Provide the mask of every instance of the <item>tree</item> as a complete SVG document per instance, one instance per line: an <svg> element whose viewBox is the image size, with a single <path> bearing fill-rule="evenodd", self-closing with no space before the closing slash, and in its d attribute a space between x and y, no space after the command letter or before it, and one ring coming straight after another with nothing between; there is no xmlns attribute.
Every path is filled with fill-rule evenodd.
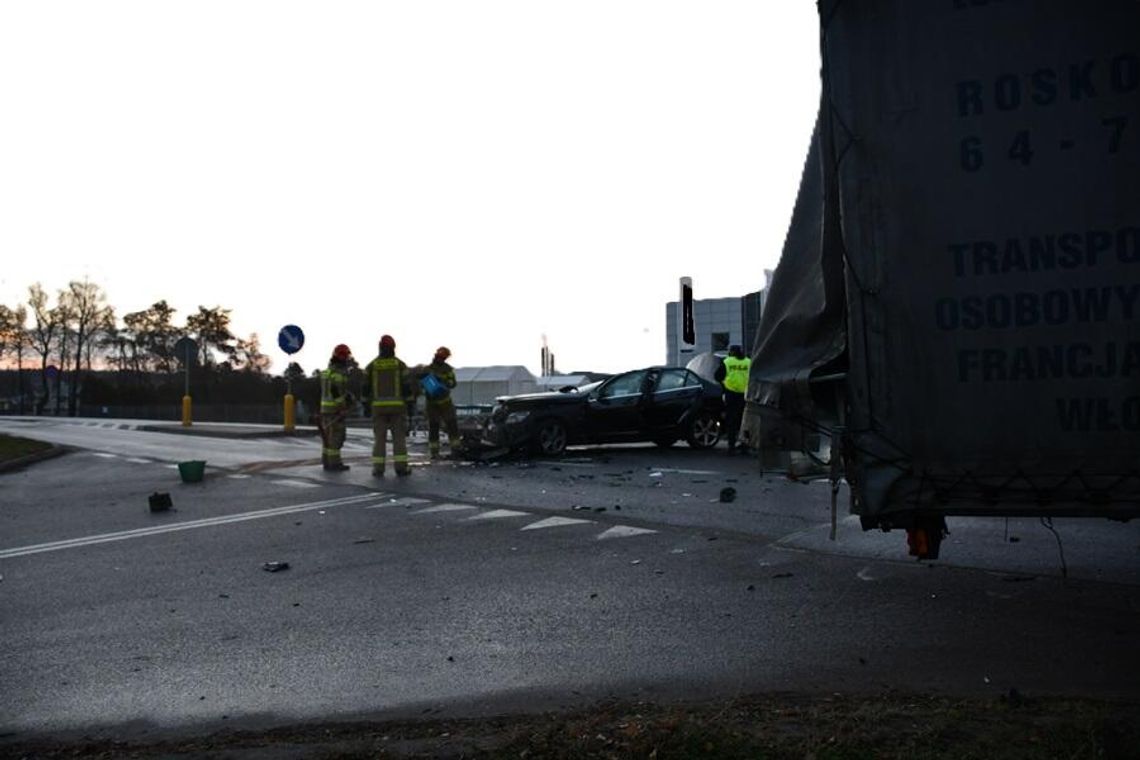
<svg viewBox="0 0 1140 760"><path fill-rule="evenodd" d="M28 346L29 334L26 326L27 318L27 311L24 305L18 305L14 310L0 304L0 363L6 354L16 357L17 378L18 410L21 415L24 411L24 390L22 366L22 361L25 350Z"/></svg>
<svg viewBox="0 0 1140 760"><path fill-rule="evenodd" d="M74 355L68 404L68 416L75 416L77 411L79 380L84 352L92 333L104 329L108 322L113 323L113 310L106 303L106 293L97 285L85 279L81 282L77 281L70 282L67 290L60 293L60 301L68 319L68 326L74 333ZM66 363L66 358L61 351L62 365Z"/></svg>
<svg viewBox="0 0 1140 760"><path fill-rule="evenodd" d="M55 345L58 333L62 331L63 313L58 307L49 307L49 297L38 282L29 287L29 296L28 305L32 310L34 322L29 335L31 348L40 356L41 394L36 403L36 414L42 413L49 397L48 380L48 366L51 353Z"/></svg>
<svg viewBox="0 0 1140 760"><path fill-rule="evenodd" d="M125 327L125 338L129 343L132 356L130 360L136 373L151 369L161 372L173 372L176 368L173 346L177 341L181 331L173 325L173 317L176 310L170 307L165 300L160 300L145 310L126 314L123 319Z"/></svg>
<svg viewBox="0 0 1140 760"><path fill-rule="evenodd" d="M238 338L234 361L237 367L244 371L259 374L266 374L271 361L268 356L260 352L259 339L257 333L252 333L247 341Z"/></svg>
<svg viewBox="0 0 1140 760"><path fill-rule="evenodd" d="M233 359L237 353L236 340L229 327L230 319L230 310L215 306L211 310L199 305L198 313L188 317L186 323L187 331L197 335L203 366L208 367L214 366L214 351L221 352L227 359Z"/></svg>
<svg viewBox="0 0 1140 760"><path fill-rule="evenodd" d="M62 290L57 293L57 305L55 309L58 316L59 328L56 332L56 345L55 354L58 358L58 366L54 376L55 416L61 416L63 409L62 405L63 401L62 385L67 365L70 343L73 334L71 324L73 320L73 312L71 304L67 297L67 291Z"/></svg>
<svg viewBox="0 0 1140 760"><path fill-rule="evenodd" d="M23 329L23 323L26 318L26 312L23 320L19 319L16 310L11 309L5 305L0 304L0 360L11 351L19 340Z"/></svg>
<svg viewBox="0 0 1140 760"><path fill-rule="evenodd" d="M306 377L303 368L295 361L289 363L282 376L289 382L297 382L302 380Z"/></svg>

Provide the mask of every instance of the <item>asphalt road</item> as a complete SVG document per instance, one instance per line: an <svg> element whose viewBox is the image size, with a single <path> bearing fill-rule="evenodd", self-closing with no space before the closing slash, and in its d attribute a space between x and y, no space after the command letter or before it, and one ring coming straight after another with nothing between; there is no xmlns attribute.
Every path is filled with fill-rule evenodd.
<svg viewBox="0 0 1140 760"><path fill-rule="evenodd" d="M725 453L633 447L574 450L563 460L498 464L427 463L418 444L411 478L377 481L368 476L366 431L353 431L346 452L353 471L332 475L321 472L317 440L246 429L217 430L224 438L141 431L135 422L0 421L0 430L77 447L70 453L0 477L0 732L9 737L77 732L120 737L368 716L467 715L580 706L604 695L659 700L780 691L874 693L889 690L968 695L1031 694L1140 697L1140 525L1055 520L1056 535L1034 521L953 520L941 561L920 564L906 557L902 534L862 533L850 517L840 520L838 541L829 541L830 491L825 483L794 483ZM179 483L176 461L206 459L203 483ZM151 514L147 497L156 490L171 494L174 510ZM262 569L270 561L290 563L279 573ZM724 487L736 489L734 502L718 500Z"/></svg>

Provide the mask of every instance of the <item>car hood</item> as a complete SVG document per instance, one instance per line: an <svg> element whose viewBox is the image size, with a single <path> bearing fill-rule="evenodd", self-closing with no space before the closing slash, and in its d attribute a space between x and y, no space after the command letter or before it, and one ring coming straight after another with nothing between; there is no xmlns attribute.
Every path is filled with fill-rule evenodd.
<svg viewBox="0 0 1140 760"><path fill-rule="evenodd" d="M581 403L587 398L587 394L575 392L548 391L536 393L497 397L496 402L512 406L522 406Z"/></svg>

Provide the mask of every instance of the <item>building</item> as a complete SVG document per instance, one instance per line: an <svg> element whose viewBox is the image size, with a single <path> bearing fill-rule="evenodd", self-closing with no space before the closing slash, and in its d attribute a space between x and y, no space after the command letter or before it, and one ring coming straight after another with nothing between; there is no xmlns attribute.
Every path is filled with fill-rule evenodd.
<svg viewBox="0 0 1140 760"><path fill-rule="evenodd" d="M765 270L765 288L742 296L697 300L693 300L693 319L696 341L693 347L682 346L680 338L680 301L666 303L666 333L667 347L666 364L673 366L684 366L689 360L702 353L709 352L727 352L730 345L738 344L744 347L746 353L750 353L753 346L772 276L772 270Z"/></svg>

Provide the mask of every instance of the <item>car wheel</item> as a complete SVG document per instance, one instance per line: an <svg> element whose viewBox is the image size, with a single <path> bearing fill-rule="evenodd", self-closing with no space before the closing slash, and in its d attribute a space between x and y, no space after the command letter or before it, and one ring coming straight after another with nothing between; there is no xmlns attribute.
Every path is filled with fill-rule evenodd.
<svg viewBox="0 0 1140 760"><path fill-rule="evenodd" d="M664 448L668 448L673 446L676 441L676 438L670 437L660 437L653 440L658 447Z"/></svg>
<svg viewBox="0 0 1140 760"><path fill-rule="evenodd" d="M720 437L720 422L717 416L709 412L701 412L693 419L686 437L690 447L697 449L706 449L715 446Z"/></svg>
<svg viewBox="0 0 1140 760"><path fill-rule="evenodd" d="M565 451L568 438L565 425L561 421L554 419L545 419L538 424L534 439L535 447L540 455L547 456L556 456L561 454Z"/></svg>

